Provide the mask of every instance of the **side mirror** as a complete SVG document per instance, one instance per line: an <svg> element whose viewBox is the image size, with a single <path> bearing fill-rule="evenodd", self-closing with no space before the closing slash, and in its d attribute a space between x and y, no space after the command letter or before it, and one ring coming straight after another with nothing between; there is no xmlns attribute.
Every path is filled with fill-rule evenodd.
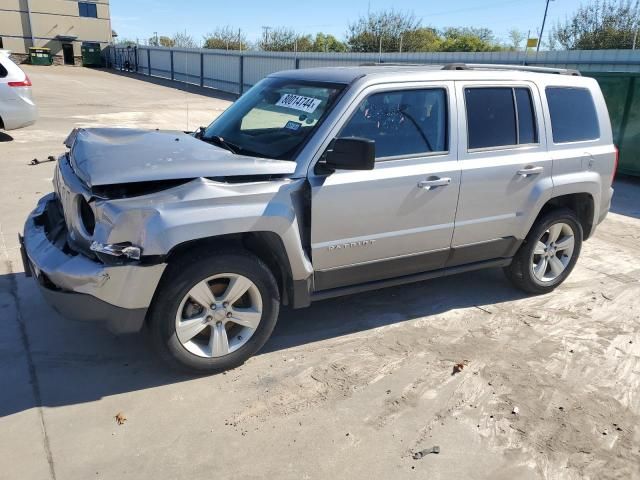
<svg viewBox="0 0 640 480"><path fill-rule="evenodd" d="M323 166L331 170L343 169L346 170L370 170L374 169L375 161L375 141L369 139L352 137L346 138L338 138L334 140L326 151Z"/></svg>

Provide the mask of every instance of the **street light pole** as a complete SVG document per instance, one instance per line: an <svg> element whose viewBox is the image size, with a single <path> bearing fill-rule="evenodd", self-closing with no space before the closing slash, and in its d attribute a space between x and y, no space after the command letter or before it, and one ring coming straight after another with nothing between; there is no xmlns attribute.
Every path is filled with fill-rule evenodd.
<svg viewBox="0 0 640 480"><path fill-rule="evenodd" d="M542 24L537 44L537 47L536 52L539 52L541 41L543 35L547 17L550 0L546 0L546 5Z"/></svg>

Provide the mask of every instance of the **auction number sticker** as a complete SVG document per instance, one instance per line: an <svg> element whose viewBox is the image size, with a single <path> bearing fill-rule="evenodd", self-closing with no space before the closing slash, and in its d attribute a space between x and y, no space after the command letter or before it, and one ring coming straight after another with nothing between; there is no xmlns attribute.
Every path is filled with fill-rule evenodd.
<svg viewBox="0 0 640 480"><path fill-rule="evenodd" d="M317 108L321 104L322 100L310 97L300 95L292 94L284 94L276 104L278 106L289 108L301 111L308 113L313 113Z"/></svg>

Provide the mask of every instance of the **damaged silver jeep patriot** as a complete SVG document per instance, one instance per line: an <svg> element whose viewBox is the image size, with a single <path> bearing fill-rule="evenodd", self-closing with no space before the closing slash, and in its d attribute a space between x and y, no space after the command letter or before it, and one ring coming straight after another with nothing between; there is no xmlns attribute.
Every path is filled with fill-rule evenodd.
<svg viewBox="0 0 640 480"><path fill-rule="evenodd" d="M41 199L27 220L22 240L25 271L34 275L46 300L65 317L105 322L114 333L136 332L145 326L162 357L176 366L202 372L220 371L239 365L265 345L274 328L281 303L299 309L317 300L484 268L501 266L515 286L535 294L550 292L567 278L576 263L583 243L609 212L617 155L605 102L596 81L570 71L522 67L459 64L444 66L370 66L298 70L274 73L254 86L209 126L192 133L99 128L74 130L65 143L70 150L58 158L53 192Z"/></svg>

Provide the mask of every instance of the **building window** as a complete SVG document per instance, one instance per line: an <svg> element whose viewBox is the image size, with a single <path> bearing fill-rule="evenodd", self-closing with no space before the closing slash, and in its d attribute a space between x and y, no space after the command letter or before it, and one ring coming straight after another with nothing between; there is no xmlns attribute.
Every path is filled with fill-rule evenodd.
<svg viewBox="0 0 640 480"><path fill-rule="evenodd" d="M82 2L78 2L79 10L79 16L84 17L97 18L97 7L95 3Z"/></svg>

